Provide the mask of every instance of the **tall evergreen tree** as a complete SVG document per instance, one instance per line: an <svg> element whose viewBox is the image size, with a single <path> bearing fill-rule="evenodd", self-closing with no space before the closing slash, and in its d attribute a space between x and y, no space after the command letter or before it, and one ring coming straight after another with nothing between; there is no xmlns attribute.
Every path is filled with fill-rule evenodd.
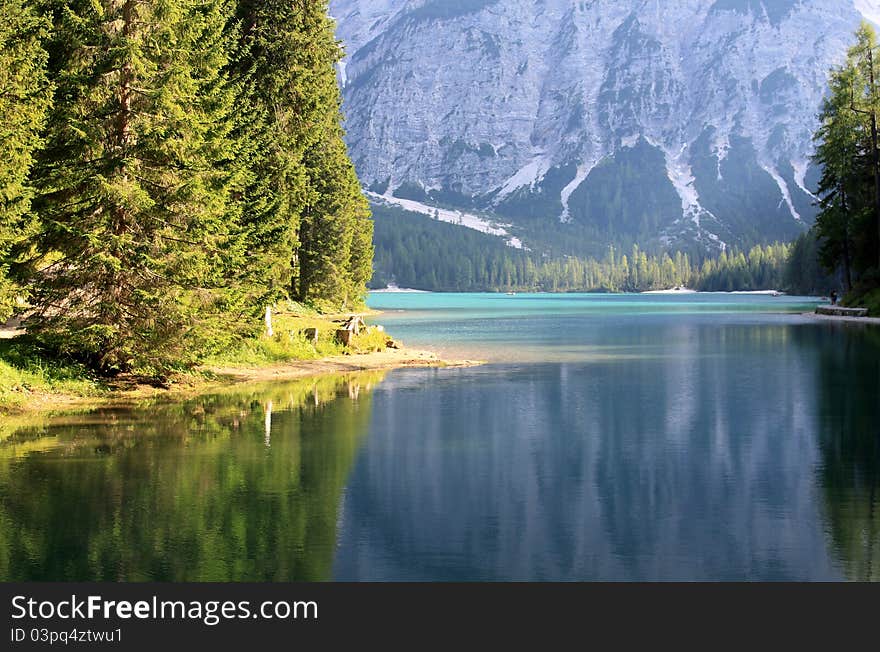
<svg viewBox="0 0 880 652"><path fill-rule="evenodd" d="M354 169L348 158L339 127L328 131L324 141L317 143L307 151L304 160L308 171L309 191L300 229L300 247L298 253L298 297L326 309L347 309L358 304L362 300L366 285L372 273L372 226L366 201L361 192Z"/></svg>
<svg viewBox="0 0 880 652"><path fill-rule="evenodd" d="M54 7L57 34L51 49L57 99L49 123L48 143L37 168L38 204L44 225L40 239L42 258L37 278L39 314L34 325L52 344L87 356L92 364L106 371L134 366L162 371L172 364L193 360L194 353L229 331L229 270L240 264L244 251L230 224L230 193L235 187L231 112L236 94L222 73L228 62L232 45L225 30L233 9L225 0L59 0Z"/></svg>
<svg viewBox="0 0 880 652"><path fill-rule="evenodd" d="M819 190L820 208L816 228L821 244L820 254L824 265L831 270L842 269L846 285L850 289L858 278L873 269L880 271L880 124L880 54L874 29L864 22L856 34L856 43L848 52L846 62L831 73L830 94L823 107L821 126L816 136L818 143L815 160L824 170Z"/></svg>
<svg viewBox="0 0 880 652"><path fill-rule="evenodd" d="M27 179L35 151L39 145L42 125L51 100L51 93L46 74L47 53L41 45L48 33L49 23L22 0L0 0L0 132L0 324L11 314L17 297L24 290L10 279L10 270L22 255L18 248L27 248L35 227L35 221L30 210L32 192Z"/></svg>
<svg viewBox="0 0 880 652"><path fill-rule="evenodd" d="M326 0L310 0L302 3L303 17L309 28L310 43L303 58L303 68L311 70L311 85L322 99L322 109L309 130L313 138L304 151L304 161L307 172L306 198L299 234L300 243L296 267L294 291L299 299L330 309L348 309L362 300L372 268L372 225L367 204L363 196L343 140L340 108L341 100L336 78L335 66L343 54L335 39L333 21L328 17Z"/></svg>
<svg viewBox="0 0 880 652"><path fill-rule="evenodd" d="M824 103L820 128L816 135L817 147L814 160L823 169L819 185L819 211L815 228L822 238L820 257L826 267L832 269L842 266L843 278L848 290L852 289L853 279L853 230L861 217L859 213L863 200L862 178L854 164L862 147L859 116L852 109L853 98L852 93L857 73L851 61L831 74L831 93Z"/></svg>
<svg viewBox="0 0 880 652"><path fill-rule="evenodd" d="M247 104L253 118L252 129L264 136L264 144L254 149L251 168L254 172L245 200L253 250L261 252L263 279L278 297L282 283L294 298L328 309L352 307L362 299L372 267L372 222L342 138L339 92L334 68L341 56L326 0L241 0L238 13L242 24L242 53L238 69L252 84Z"/></svg>
<svg viewBox="0 0 880 652"><path fill-rule="evenodd" d="M867 123L867 157L870 167L870 177L872 184L873 222L874 228L873 235L877 237L874 255L868 264L874 266L880 272L880 57L875 29L864 20L856 35L858 41L848 53L848 64L855 67L856 73L852 94L851 110L864 118Z"/></svg>

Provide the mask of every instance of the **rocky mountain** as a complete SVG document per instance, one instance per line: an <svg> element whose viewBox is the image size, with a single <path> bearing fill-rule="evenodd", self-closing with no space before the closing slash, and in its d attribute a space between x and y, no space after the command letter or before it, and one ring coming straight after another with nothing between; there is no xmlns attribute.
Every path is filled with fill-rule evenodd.
<svg viewBox="0 0 880 652"><path fill-rule="evenodd" d="M880 20L879 0L335 0L330 5L348 54L340 69L349 144L362 181L376 197L473 212L530 241L545 232L601 250L611 243L708 249L793 238L815 219L812 191L818 173L810 164L813 136L830 66L840 61L861 18Z"/></svg>

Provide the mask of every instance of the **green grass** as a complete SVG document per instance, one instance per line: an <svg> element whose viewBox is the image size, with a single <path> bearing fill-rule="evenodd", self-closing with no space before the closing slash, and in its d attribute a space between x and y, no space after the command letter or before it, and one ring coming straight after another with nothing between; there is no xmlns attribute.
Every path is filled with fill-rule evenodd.
<svg viewBox="0 0 880 652"><path fill-rule="evenodd" d="M371 328L355 337L348 348L336 341L337 322L307 307L292 303L274 316L274 337L256 337L242 341L224 352L211 356L203 362L203 367L257 367L293 361L313 360L335 355L366 353L385 350L389 337L376 329ZM54 359L26 335L10 340L0 340L0 412L24 406L37 394L53 394L83 397L97 397L108 394L112 388L83 366L74 362ZM193 370L182 374L197 380L201 377L210 378L210 371ZM304 331L311 328L319 330L317 344L307 340Z"/></svg>
<svg viewBox="0 0 880 652"><path fill-rule="evenodd" d="M274 338L265 336L243 341L237 346L221 354L214 355L204 361L204 365L210 367L237 366L254 366L304 360L311 360L348 353L366 353L385 350L388 339L387 335L372 328L355 337L348 349L336 341L336 334L339 324L314 311L305 310L300 306L293 306L294 311L275 313L273 320ZM311 328L318 329L318 341L315 345L305 337L304 331Z"/></svg>
<svg viewBox="0 0 880 652"><path fill-rule="evenodd" d="M880 317L880 288L877 288L863 295L860 301L861 308L862 307L868 308L870 317Z"/></svg>
<svg viewBox="0 0 880 652"><path fill-rule="evenodd" d="M45 393L66 394L80 396L96 396L106 391L101 383L81 365L50 360L40 355L38 351L27 338L18 338L11 340L0 340L0 409L22 405L35 393Z"/></svg>
<svg viewBox="0 0 880 652"><path fill-rule="evenodd" d="M854 288L852 292L844 298L843 305L850 307L868 308L870 317L880 317L880 287L877 286L877 279L874 277L870 277L865 282Z"/></svg>

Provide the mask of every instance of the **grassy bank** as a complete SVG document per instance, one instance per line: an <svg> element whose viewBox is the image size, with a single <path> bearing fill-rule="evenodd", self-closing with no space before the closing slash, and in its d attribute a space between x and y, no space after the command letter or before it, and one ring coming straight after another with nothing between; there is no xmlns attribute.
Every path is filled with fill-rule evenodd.
<svg viewBox="0 0 880 652"><path fill-rule="evenodd" d="M204 361L204 367L256 366L294 361L316 360L330 356L351 354L358 355L386 350L388 336L374 328L355 336L349 346L344 346L336 340L336 331L340 326L339 322L349 315L323 315L298 304L290 304L273 315L274 337L262 337L243 341L235 348L211 356ZM317 330L317 342L310 341L305 334L310 329Z"/></svg>
<svg viewBox="0 0 880 652"><path fill-rule="evenodd" d="M41 400L48 396L55 395L62 397L95 397L108 393L108 387L102 380L94 376L85 368L74 363L53 360L42 354L25 337L0 340L0 412L20 409L36 399Z"/></svg>
<svg viewBox="0 0 880 652"><path fill-rule="evenodd" d="M344 315L322 315L297 305L290 305L275 314L273 321L274 337L264 336L242 341L236 347L208 357L200 366L160 380L137 375L137 370L112 378L102 378L76 362L53 358L26 335L0 340L0 414L46 410L63 410L121 398L154 397L158 395L191 395L219 386L256 380L280 379L361 369L384 369L415 364L440 364L435 355L387 349L389 337L377 328L370 328L353 337L347 347L337 341L336 334ZM316 341L306 337L309 328L317 331Z"/></svg>
<svg viewBox="0 0 880 652"><path fill-rule="evenodd" d="M880 287L875 283L871 283L856 287L844 298L843 305L850 307L868 308L870 317L880 317Z"/></svg>

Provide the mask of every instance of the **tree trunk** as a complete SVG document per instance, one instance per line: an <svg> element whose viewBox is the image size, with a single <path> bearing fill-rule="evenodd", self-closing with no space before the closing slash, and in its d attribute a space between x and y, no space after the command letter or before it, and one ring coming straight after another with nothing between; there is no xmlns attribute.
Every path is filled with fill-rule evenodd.
<svg viewBox="0 0 880 652"><path fill-rule="evenodd" d="M272 318L272 310L270 306L266 306L265 313L265 322L266 330L268 337L274 337L274 332Z"/></svg>
<svg viewBox="0 0 880 652"><path fill-rule="evenodd" d="M852 288L851 255L850 248L849 215L845 190L841 187L840 191L841 195L841 207L843 214L844 233L843 236L843 259L845 278L844 277L847 293L851 292Z"/></svg>

